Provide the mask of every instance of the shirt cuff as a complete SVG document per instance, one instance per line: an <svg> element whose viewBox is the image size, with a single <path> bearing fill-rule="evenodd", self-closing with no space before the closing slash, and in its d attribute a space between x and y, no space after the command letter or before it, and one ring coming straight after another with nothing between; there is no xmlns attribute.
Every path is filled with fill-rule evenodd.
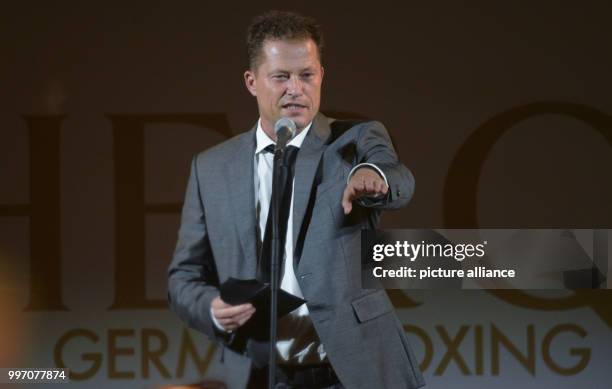
<svg viewBox="0 0 612 389"><path fill-rule="evenodd" d="M229 334L233 332L227 330L218 322L213 313L213 309L211 306L210 311L210 315L213 322L213 323L217 329L218 330L224 333Z"/></svg>
<svg viewBox="0 0 612 389"><path fill-rule="evenodd" d="M386 177L386 176L381 169L374 164L370 163L361 163L352 168L352 169L349 173L347 180L347 185L350 180L354 174L357 169L364 167L368 167L374 169L384 180L387 187L389 187L388 181Z"/></svg>

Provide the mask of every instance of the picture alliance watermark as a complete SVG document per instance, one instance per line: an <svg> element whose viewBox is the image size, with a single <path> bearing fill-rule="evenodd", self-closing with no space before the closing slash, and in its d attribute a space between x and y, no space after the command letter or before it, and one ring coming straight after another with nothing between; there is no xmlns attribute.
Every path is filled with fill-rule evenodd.
<svg viewBox="0 0 612 389"><path fill-rule="evenodd" d="M362 251L361 258L362 283L365 288L412 289L457 288L466 289L594 289L605 287L609 258L601 258L601 250L596 249L602 234L594 234L592 230L544 229L455 229L448 230L414 229L410 230L380 230L362 231Z"/></svg>

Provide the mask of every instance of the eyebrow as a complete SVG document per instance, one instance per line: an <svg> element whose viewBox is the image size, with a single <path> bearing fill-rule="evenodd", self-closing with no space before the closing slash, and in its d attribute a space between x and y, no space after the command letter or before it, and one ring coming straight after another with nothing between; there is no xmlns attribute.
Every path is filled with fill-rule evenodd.
<svg viewBox="0 0 612 389"><path fill-rule="evenodd" d="M292 72L288 70L274 69L267 73L270 75L280 73L290 73ZM300 73L308 71L316 71L316 67L308 66L310 67L306 67L299 70L299 74Z"/></svg>

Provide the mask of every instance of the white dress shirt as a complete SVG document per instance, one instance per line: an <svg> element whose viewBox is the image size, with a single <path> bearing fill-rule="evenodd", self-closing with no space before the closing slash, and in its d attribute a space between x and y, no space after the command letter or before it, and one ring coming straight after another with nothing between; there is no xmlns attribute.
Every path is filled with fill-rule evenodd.
<svg viewBox="0 0 612 389"><path fill-rule="evenodd" d="M295 364L306 364L319 363L326 359L326 354L310 319L307 304L303 304L287 315L278 320L277 349L280 363ZM254 169L255 199L257 214L258 230L260 242L263 242L270 204L272 188L273 154L265 151L265 147L276 144L264 131L259 120L256 132L256 145ZM303 298L294 270L293 263L294 244L293 239L293 203L294 197L292 192L291 202L287 224L284 255L280 288L296 296ZM300 148L311 126L312 122L287 144Z"/></svg>
<svg viewBox="0 0 612 389"><path fill-rule="evenodd" d="M276 346L280 363L297 365L302 364L317 364L326 360L326 353L310 319L309 313L306 303L302 305L287 315L279 319ZM264 131L259 119L256 132L256 148L254 158L254 180L256 212L256 217L258 225L258 238L263 242L270 204L272 188L273 153L265 151L265 147L276 144ZM287 225L281 283L280 288L298 297L304 298L298 283L293 265L294 244L293 239L293 203L294 197L292 192L290 208ZM300 148L312 124L312 122L287 144ZM367 166L376 170L382 177L388 185L385 175L377 166L367 163L362 163L354 167L349 175L349 179L357 168ZM215 318L211 309L211 316L216 327L221 330L226 331Z"/></svg>

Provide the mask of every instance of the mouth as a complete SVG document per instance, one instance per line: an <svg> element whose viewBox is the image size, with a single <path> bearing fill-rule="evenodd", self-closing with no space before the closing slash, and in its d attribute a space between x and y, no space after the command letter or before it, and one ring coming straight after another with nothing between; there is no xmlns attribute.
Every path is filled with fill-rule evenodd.
<svg viewBox="0 0 612 389"><path fill-rule="evenodd" d="M289 103L281 105L281 108L290 112L298 112L307 109L307 107L308 106L297 103Z"/></svg>

